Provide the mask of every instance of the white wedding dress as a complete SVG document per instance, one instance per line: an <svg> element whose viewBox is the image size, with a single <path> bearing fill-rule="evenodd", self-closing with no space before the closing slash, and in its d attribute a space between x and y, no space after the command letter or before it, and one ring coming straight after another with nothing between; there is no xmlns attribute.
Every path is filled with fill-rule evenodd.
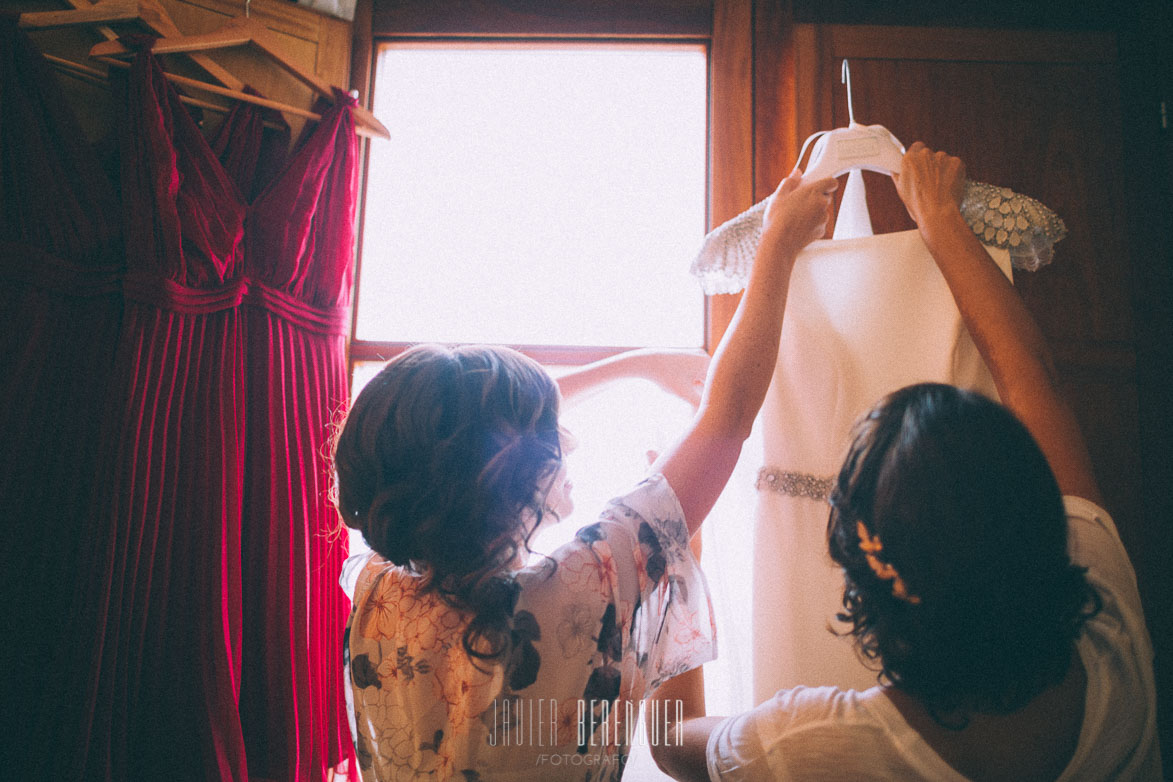
<svg viewBox="0 0 1173 782"><path fill-rule="evenodd" d="M849 637L835 636L829 628L845 629L834 617L841 608L843 578L826 551L827 494L844 456L854 422L885 394L915 382L936 381L971 388L996 398L993 382L965 327L950 292L917 230L815 242L800 254L792 275L776 370L751 440L738 467L743 485L729 489L712 524L705 524L704 561L717 605L721 658L705 668L710 714L746 709L771 697L779 689L802 685L865 689L876 684L876 673L859 660ZM728 258L712 253L693 268L710 291L743 285L747 263L737 272ZM839 214L839 226L853 226L854 234L871 233L858 172L851 176ZM1011 277L1011 247L985 247L1002 271ZM997 214L1006 191L994 188ZM970 223L980 238L987 226ZM753 507L752 521L745 518L744 507ZM734 515L741 491L742 515ZM1010 220L1023 211L1011 205ZM1045 246L1048 259L1055 232Z"/></svg>

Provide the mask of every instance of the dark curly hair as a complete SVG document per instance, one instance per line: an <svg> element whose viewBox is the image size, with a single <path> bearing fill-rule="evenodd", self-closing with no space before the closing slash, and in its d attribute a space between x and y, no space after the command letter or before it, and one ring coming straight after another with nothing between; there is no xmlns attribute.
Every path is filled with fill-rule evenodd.
<svg viewBox="0 0 1173 782"><path fill-rule="evenodd" d="M425 589L437 591L451 605L469 613L470 620L462 643L471 658L495 660L509 651L511 616L518 591L507 570L542 519L546 492L562 461L558 421L559 395L554 381L540 365L516 351L501 347L417 345L390 361L357 397L334 444L337 505L345 524L360 531L373 550L393 564L407 567L423 576Z"/></svg>
<svg viewBox="0 0 1173 782"><path fill-rule="evenodd" d="M901 389L882 400L856 426L853 442L833 488L828 533L831 556L845 571L842 620L865 658L881 663L879 678L918 698L938 722L946 727L963 728L972 713L1010 713L1065 677L1082 624L1100 609L1100 598L1068 556L1065 512L1060 492L1046 459L1025 427L1005 408L977 394L941 384L921 384ZM893 581L878 578L860 549L859 520L882 542L881 560L894 566L917 602L903 600L893 593Z"/></svg>

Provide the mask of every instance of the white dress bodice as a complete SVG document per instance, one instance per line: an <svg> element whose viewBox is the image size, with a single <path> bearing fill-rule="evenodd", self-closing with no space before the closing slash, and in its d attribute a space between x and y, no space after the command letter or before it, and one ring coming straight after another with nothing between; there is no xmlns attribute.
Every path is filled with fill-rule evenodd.
<svg viewBox="0 0 1173 782"><path fill-rule="evenodd" d="M843 579L827 553L826 526L829 509L824 496L846 453L853 424L884 395L910 384L927 381L946 382L997 397L992 380L965 327L951 294L917 230L837 241L816 241L800 254L793 272L776 370L760 415L762 448L752 540L753 571L752 612L754 702L761 702L784 687L829 685L863 689L875 684L875 674L857 659L850 640L830 633L841 604ZM1011 268L1007 250L986 249L1009 277Z"/></svg>

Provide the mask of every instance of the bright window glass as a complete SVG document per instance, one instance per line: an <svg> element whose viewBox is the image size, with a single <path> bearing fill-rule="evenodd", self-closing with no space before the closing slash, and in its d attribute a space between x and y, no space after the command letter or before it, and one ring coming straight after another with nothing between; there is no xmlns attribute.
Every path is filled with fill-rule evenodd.
<svg viewBox="0 0 1173 782"><path fill-rule="evenodd" d="M378 52L373 109L391 131L391 140L370 144L356 339L383 342L481 342L522 345L695 347L703 345L703 297L687 269L705 231L707 66L704 46L688 45L399 43L382 45Z"/></svg>

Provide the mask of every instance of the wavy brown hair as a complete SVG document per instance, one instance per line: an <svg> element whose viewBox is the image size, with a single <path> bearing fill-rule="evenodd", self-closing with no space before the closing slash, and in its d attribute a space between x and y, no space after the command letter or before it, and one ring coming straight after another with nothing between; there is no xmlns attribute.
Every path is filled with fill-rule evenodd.
<svg viewBox="0 0 1173 782"><path fill-rule="evenodd" d="M517 352L503 347L418 345L395 357L358 395L335 442L333 458L336 475L337 505L345 524L360 531L372 549L387 560L421 575L425 589L437 591L449 604L471 615L462 644L473 658L496 659L509 650L511 616L518 592L508 570L542 519L545 496L561 462L558 420L559 396L555 382L539 364Z"/></svg>
<svg viewBox="0 0 1173 782"><path fill-rule="evenodd" d="M856 426L853 442L832 491L828 533L831 556L845 571L844 611L840 615L864 657L880 663L880 678L918 698L941 725L963 728L973 712L1009 713L1065 677L1082 624L1100 608L1098 596L1068 556L1066 516L1060 491L1046 459L1025 427L1005 408L977 394L941 384L921 384L901 389L882 400ZM881 560L894 566L919 604L893 595L893 581L878 578L859 547L858 521L882 541Z"/></svg>

